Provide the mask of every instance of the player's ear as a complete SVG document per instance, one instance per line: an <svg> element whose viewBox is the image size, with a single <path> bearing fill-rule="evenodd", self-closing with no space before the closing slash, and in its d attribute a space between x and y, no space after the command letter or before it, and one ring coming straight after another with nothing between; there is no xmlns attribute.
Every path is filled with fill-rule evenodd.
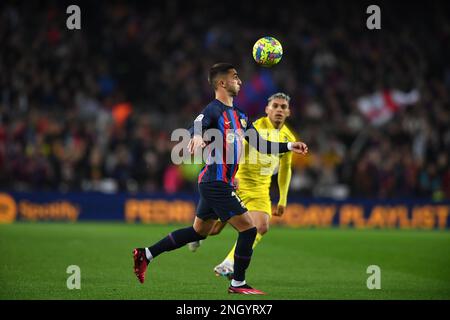
<svg viewBox="0 0 450 320"><path fill-rule="evenodd" d="M288 117L292 114L291 113L289 106L286 110L286 117Z"/></svg>
<svg viewBox="0 0 450 320"><path fill-rule="evenodd" d="M265 112L268 116L269 113L268 108L269 110L269 106L268 104L265 108Z"/></svg>
<svg viewBox="0 0 450 320"><path fill-rule="evenodd" d="M225 88L226 86L226 82L224 77L220 75L218 78L218 86Z"/></svg>

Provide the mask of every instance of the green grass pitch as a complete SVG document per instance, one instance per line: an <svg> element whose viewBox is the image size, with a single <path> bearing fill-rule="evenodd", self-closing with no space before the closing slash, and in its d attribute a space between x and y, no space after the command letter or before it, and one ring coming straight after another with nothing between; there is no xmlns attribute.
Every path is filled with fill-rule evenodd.
<svg viewBox="0 0 450 320"><path fill-rule="evenodd" d="M221 235L208 238L197 252L192 253L185 247L162 255L149 265L145 284L139 284L132 270L132 249L137 246L148 246L180 226L175 224L170 226L114 223L17 223L9 225L0 225L0 299L178 299L183 300L208 299L450 299L450 233L445 231L378 230L328 229L298 229L273 227L255 250L251 265L247 272L248 283L269 294L265 296L251 296L231 295L227 294L228 280L216 277L212 271L214 266L221 261L236 238L236 232L230 227L225 228ZM369 290L365 284L369 276L366 272L368 265L378 265L381 269L381 290ZM65 272L69 265L78 265L81 270L81 290L69 290L65 284L70 275Z"/></svg>

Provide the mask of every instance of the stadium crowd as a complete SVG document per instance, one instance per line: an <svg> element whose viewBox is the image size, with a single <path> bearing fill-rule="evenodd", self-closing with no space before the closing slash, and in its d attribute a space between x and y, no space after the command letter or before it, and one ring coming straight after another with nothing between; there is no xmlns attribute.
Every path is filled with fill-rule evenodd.
<svg viewBox="0 0 450 320"><path fill-rule="evenodd" d="M327 10L319 0L303 4L293 1L279 7L255 6L251 1L242 3L238 10L219 3L207 10L194 9L208 2L162 2L158 4L117 2L87 3L81 4L82 30L67 30L65 6L58 2L6 2L0 3L0 190L28 191L32 190L166 192L193 191L199 166L190 165L175 166L171 160L171 132L177 128L187 128L198 113L214 96L205 78L209 68L216 61L229 61L236 65L245 86L236 102L255 119L264 114L265 99L277 90L290 94L292 114L288 124L309 147L308 157L295 157L290 195L325 197L400 198L450 199L450 66L447 61L450 56L450 36L449 3L433 1L426 9L402 10L401 3L382 2L382 30L367 30L366 24L367 15L363 6L340 6L340 2L326 2ZM392 120L380 125L373 125L357 107L358 98L385 89L419 90L420 100L394 113ZM283 44L284 56L280 64L270 69L263 69L255 64L251 55L253 43L265 34L275 36Z"/></svg>

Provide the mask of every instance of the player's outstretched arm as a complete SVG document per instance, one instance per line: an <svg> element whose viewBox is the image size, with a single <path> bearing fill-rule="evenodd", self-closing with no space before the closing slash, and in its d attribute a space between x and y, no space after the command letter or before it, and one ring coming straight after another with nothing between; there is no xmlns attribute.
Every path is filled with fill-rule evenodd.
<svg viewBox="0 0 450 320"><path fill-rule="evenodd" d="M290 151L301 154L307 154L308 149L305 143L301 142L295 142L281 143L269 141L261 137L261 136L251 123L246 133L246 138L250 145L256 148L259 152L267 154L273 154L284 153ZM249 134L253 130L256 135L256 139L252 139Z"/></svg>

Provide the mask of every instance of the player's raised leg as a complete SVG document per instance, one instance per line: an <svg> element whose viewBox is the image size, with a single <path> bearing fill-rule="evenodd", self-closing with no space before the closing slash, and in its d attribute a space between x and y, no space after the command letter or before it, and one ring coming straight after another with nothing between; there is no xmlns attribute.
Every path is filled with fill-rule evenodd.
<svg viewBox="0 0 450 320"><path fill-rule="evenodd" d="M216 235L220 233L226 225L228 223L217 220L214 225L209 234L210 235ZM198 241L192 242L188 244L188 247L191 252L195 252L201 245L202 241L200 240Z"/></svg>
<svg viewBox="0 0 450 320"><path fill-rule="evenodd" d="M145 280L145 273L150 262L159 255L164 252L174 250L181 247L190 242L202 240L206 238L211 230L215 222L213 219L203 220L196 216L193 226L179 229L171 233L153 245L145 248L136 248L133 250L134 266L134 271L138 279L142 284Z"/></svg>

